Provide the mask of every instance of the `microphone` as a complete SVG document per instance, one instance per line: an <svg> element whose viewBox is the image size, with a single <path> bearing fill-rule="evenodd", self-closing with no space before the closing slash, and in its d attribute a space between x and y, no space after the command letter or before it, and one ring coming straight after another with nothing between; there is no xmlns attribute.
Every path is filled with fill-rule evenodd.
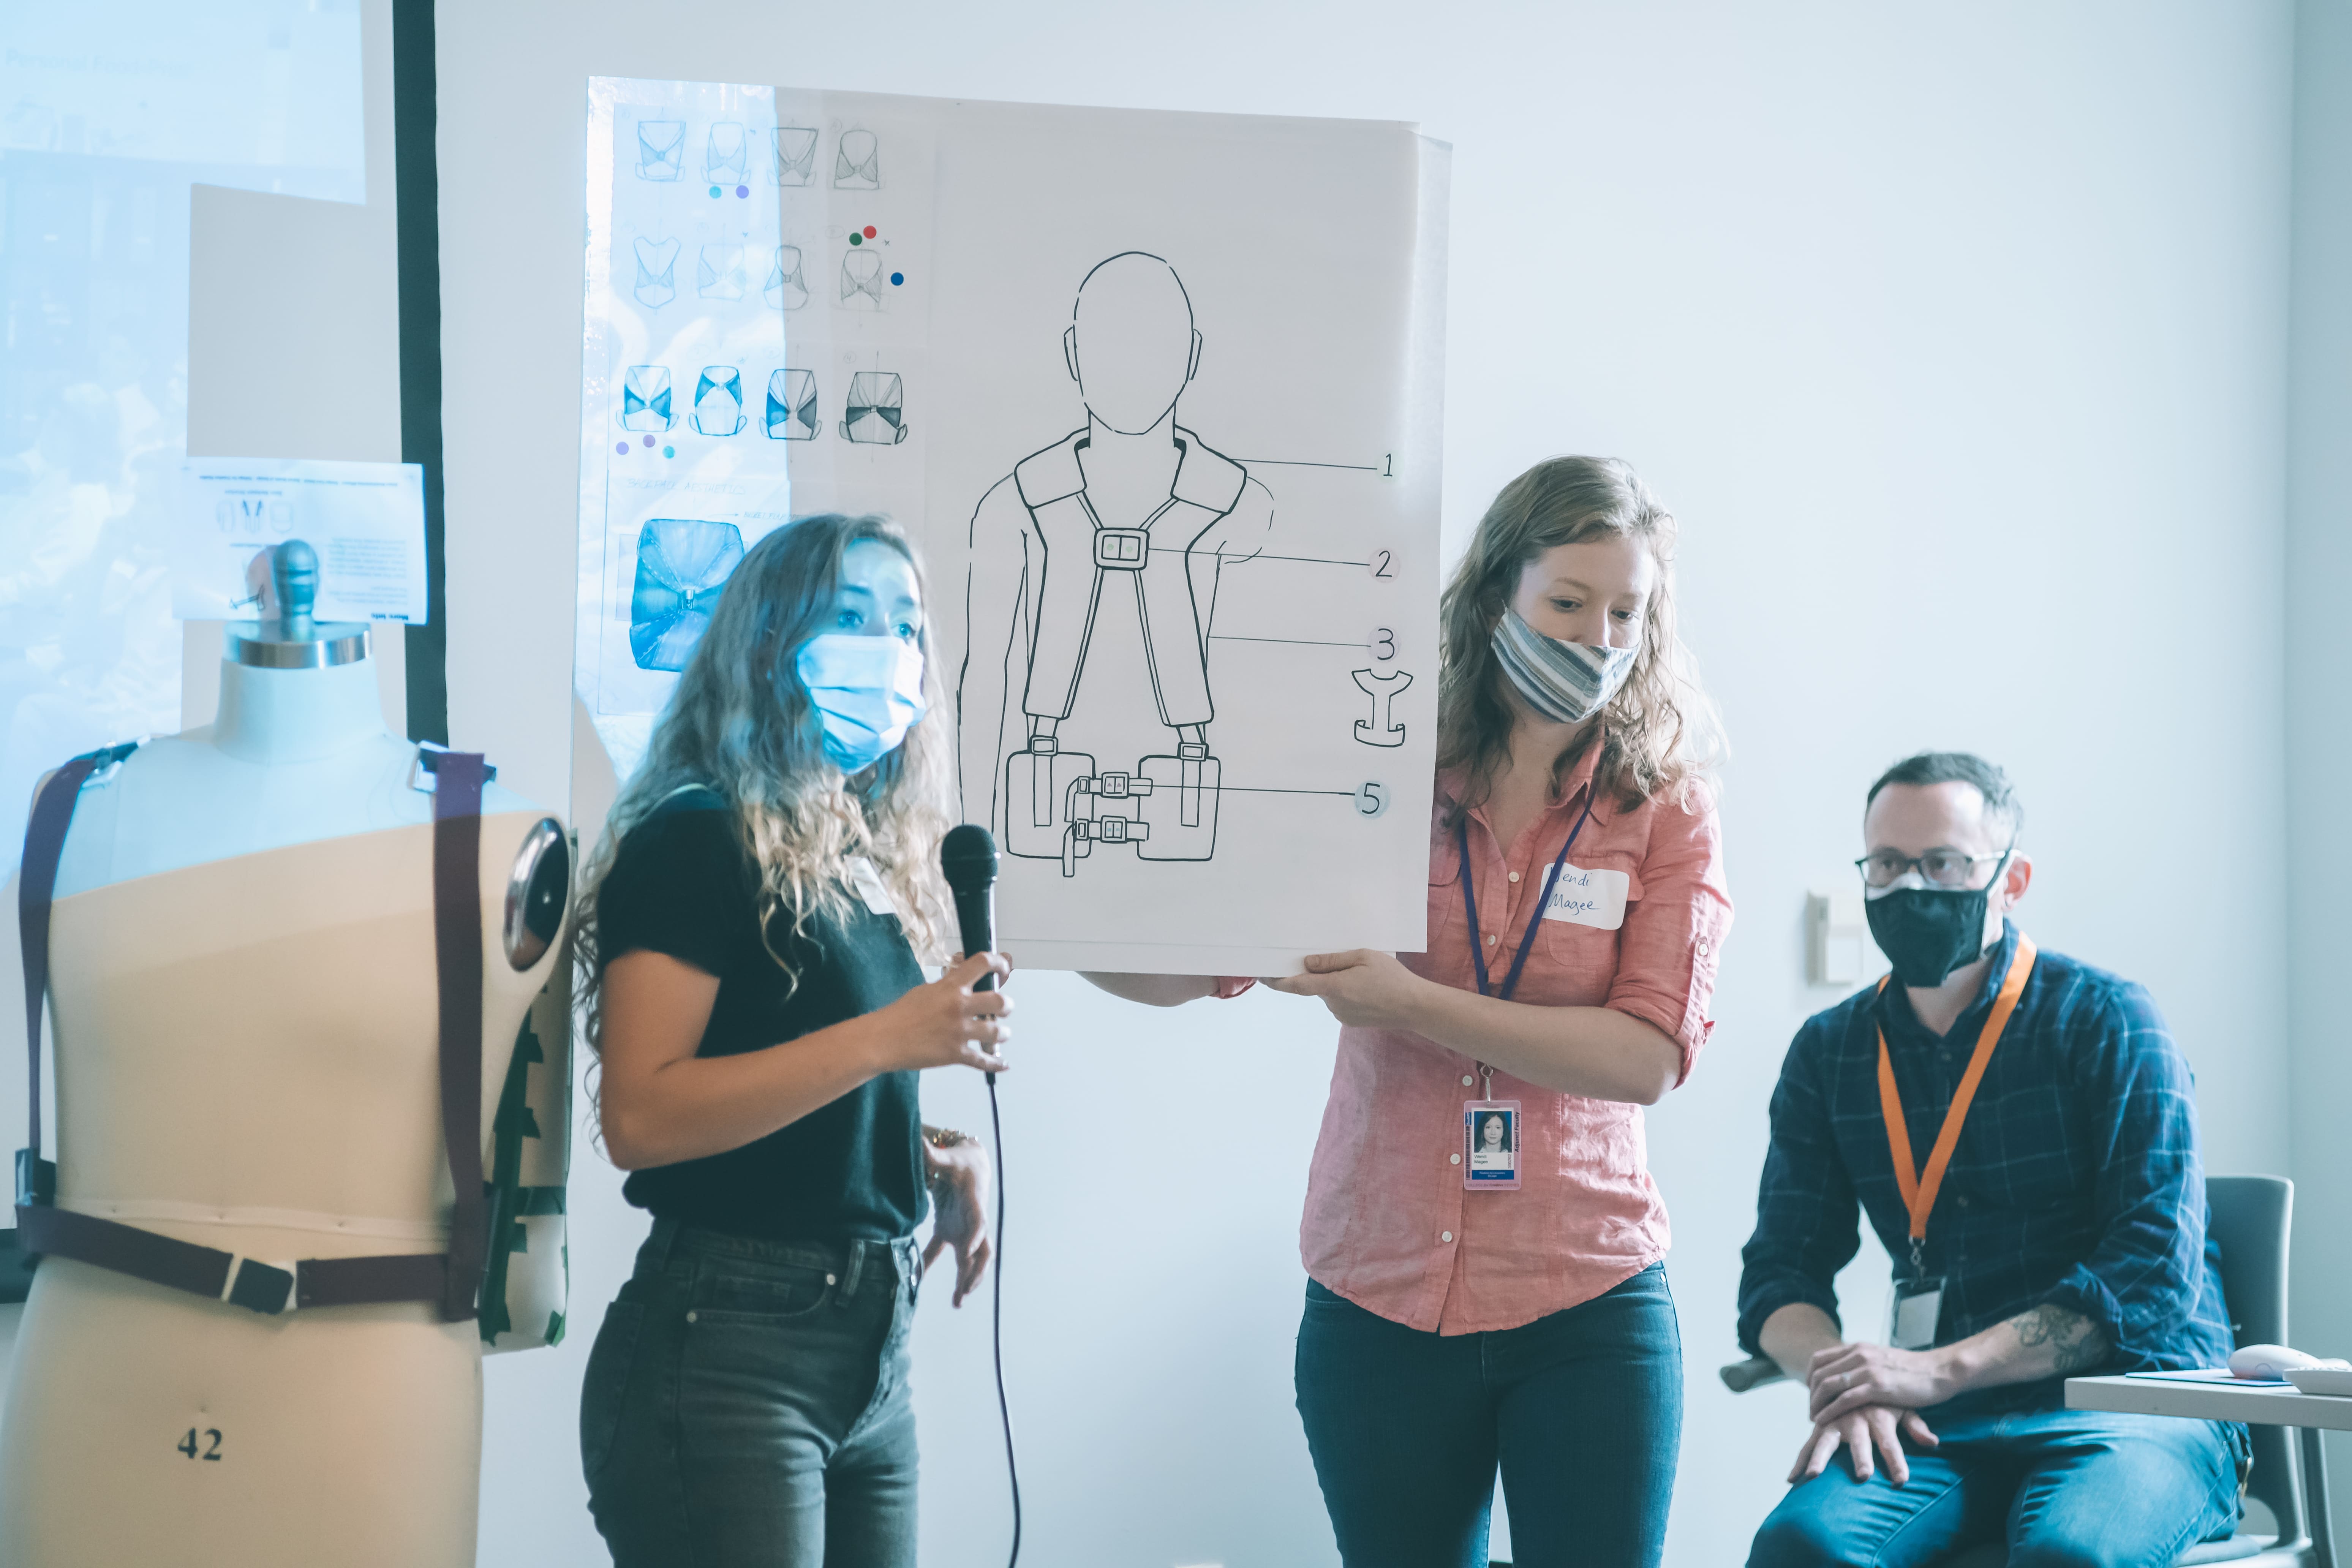
<svg viewBox="0 0 2352 1568"><path fill-rule="evenodd" d="M991 833L980 826L966 824L952 828L943 838L940 850L941 868L952 894L960 929L961 947L967 957L994 950L992 889L999 872L998 852ZM1008 1568L1017 1568L1022 1535L1022 1505L1013 1434L1005 1390L1002 1348L1002 1297L1004 1253L1005 1184L1003 1177L1003 1137L996 1096L996 1073L984 1073L988 1092L996 1173L995 1253L992 1287L992 1356L1007 1460L1012 1505L1012 1542ZM976 984L975 990L993 990L996 977L992 971Z"/></svg>
<svg viewBox="0 0 2352 1568"><path fill-rule="evenodd" d="M943 873L952 894L959 923L961 950L967 957L994 950L992 889L1000 869L997 848L988 829L969 823L951 829L942 841L940 856ZM995 974L984 974L974 987L983 991L995 988Z"/></svg>

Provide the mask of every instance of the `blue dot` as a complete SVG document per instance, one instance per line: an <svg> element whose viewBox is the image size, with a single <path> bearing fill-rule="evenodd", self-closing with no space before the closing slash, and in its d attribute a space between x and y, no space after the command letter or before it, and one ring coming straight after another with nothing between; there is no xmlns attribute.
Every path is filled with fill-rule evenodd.
<svg viewBox="0 0 2352 1568"><path fill-rule="evenodd" d="M748 198L749 192L748 186L739 184L735 189L735 194L739 199Z"/></svg>
<svg viewBox="0 0 2352 1568"><path fill-rule="evenodd" d="M902 272L893 272L890 277L890 282L895 286L904 285L904 276Z"/></svg>
<svg viewBox="0 0 2352 1568"><path fill-rule="evenodd" d="M713 200L720 197L722 193L720 186L713 185L709 188L709 195Z"/></svg>
<svg viewBox="0 0 2352 1568"><path fill-rule="evenodd" d="M665 458L673 458L675 455L675 447L667 445L662 448Z"/></svg>

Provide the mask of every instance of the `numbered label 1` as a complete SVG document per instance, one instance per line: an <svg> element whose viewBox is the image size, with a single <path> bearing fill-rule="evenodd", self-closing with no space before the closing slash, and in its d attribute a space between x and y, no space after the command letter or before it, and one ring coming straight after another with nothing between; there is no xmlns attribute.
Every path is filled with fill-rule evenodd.
<svg viewBox="0 0 2352 1568"><path fill-rule="evenodd" d="M1393 479L1396 476L1393 467L1393 454L1384 454L1382 469L1380 477L1385 479Z"/></svg>
<svg viewBox="0 0 2352 1568"><path fill-rule="evenodd" d="M1394 552L1387 548L1373 550L1367 563L1372 576L1377 579L1392 580L1398 575Z"/></svg>
<svg viewBox="0 0 2352 1568"><path fill-rule="evenodd" d="M223 1434L220 1429L191 1427L174 1447L191 1460L219 1462L222 1458Z"/></svg>
<svg viewBox="0 0 2352 1568"><path fill-rule="evenodd" d="M1356 808L1360 815L1368 818L1376 817L1384 812L1389 803L1390 794L1388 786L1378 782L1367 782L1360 785L1354 797Z"/></svg>

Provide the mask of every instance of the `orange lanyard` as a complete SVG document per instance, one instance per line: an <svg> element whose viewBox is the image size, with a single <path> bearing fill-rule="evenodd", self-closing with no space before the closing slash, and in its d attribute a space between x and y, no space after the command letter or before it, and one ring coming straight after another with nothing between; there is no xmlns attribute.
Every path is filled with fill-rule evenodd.
<svg viewBox="0 0 2352 1568"><path fill-rule="evenodd" d="M1878 1031L1877 1076L1883 1113L1899 1189L1908 1212L1914 1269L1921 1267L1927 1219L1934 1206L1964 1121L1994 1049L2020 998L2035 963L2037 951L2032 940L2021 932L2013 958L1922 1173L1916 1171L1906 1119L1883 1030ZM1882 977L1879 988L1883 994L1887 980Z"/></svg>

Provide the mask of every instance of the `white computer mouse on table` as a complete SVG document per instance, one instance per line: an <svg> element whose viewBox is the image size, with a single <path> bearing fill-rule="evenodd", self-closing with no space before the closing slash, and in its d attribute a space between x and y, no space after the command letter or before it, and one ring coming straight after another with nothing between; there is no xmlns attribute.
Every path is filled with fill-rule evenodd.
<svg viewBox="0 0 2352 1568"><path fill-rule="evenodd" d="M2228 1364L2231 1373L2240 1379L2286 1380L2292 1372L2314 1367L2352 1370L2352 1363L2339 1359L2319 1358L2284 1345L2258 1344L2240 1347L2231 1353Z"/></svg>

